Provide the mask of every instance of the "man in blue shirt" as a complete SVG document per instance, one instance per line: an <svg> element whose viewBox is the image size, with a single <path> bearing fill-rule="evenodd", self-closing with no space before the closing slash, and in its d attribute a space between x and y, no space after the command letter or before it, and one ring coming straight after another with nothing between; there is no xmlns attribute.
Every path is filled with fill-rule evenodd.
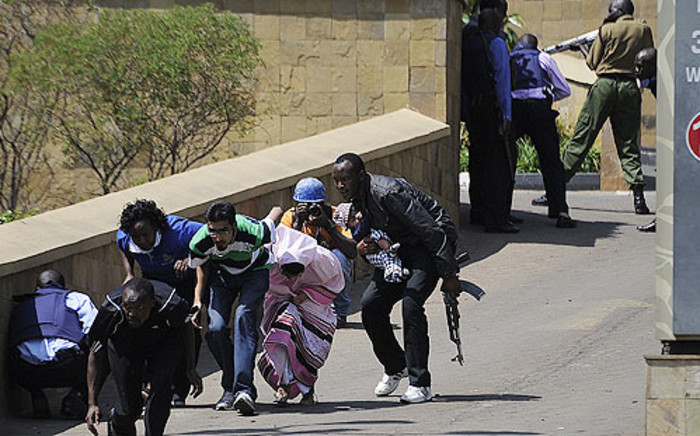
<svg viewBox="0 0 700 436"><path fill-rule="evenodd" d="M466 125L469 135L470 213L471 223L483 225L488 233L517 233L520 229L513 225L513 219L510 215L513 188L515 160L516 153L506 139L510 130L511 118L511 88L509 55L505 41L497 36L502 26L499 12L493 9L483 9L479 15L479 30L465 28L463 34L462 81L462 118Z"/></svg>
<svg viewBox="0 0 700 436"><path fill-rule="evenodd" d="M178 216L167 215L151 200L140 199L125 206L120 217L120 228L117 234L117 245L121 251L125 275L124 284L134 277L134 262L138 263L144 278L163 282L175 288L178 295L192 305L194 297L194 289L196 285L196 272L188 266L189 254L189 243L192 238L203 225ZM184 406L190 384L186 372L185 362L183 358L179 363L174 378L175 387L172 401L172 405L176 407ZM197 360L201 344L201 336L197 330L195 334L195 355Z"/></svg>
<svg viewBox="0 0 700 436"><path fill-rule="evenodd" d="M85 416L87 409L86 367L87 363L86 345L84 339L96 316L97 310L88 296L82 293L65 289L65 280L61 272L48 268L37 277L37 288L35 293L15 296L14 299L19 303L13 310L10 317L9 340L11 347L9 363L10 374L15 381L30 392L33 406L33 416L39 418L50 418L51 414L43 389L51 387L71 387L71 391L62 400L61 414L67 417L81 419ZM55 310L58 306L63 310Z"/></svg>

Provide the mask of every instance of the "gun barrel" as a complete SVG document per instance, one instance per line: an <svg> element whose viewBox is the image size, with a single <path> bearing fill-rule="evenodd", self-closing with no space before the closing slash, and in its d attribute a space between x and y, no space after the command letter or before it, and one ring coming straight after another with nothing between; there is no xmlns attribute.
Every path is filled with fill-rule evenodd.
<svg viewBox="0 0 700 436"><path fill-rule="evenodd" d="M592 31L561 42L555 45L547 47L543 51L550 54L561 52L569 49L575 47L590 43L594 41L598 34L598 29Z"/></svg>

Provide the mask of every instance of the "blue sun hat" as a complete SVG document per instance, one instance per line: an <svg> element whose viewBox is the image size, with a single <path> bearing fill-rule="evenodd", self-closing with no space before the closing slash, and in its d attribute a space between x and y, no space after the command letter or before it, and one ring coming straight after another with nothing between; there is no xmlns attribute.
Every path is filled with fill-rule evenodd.
<svg viewBox="0 0 700 436"><path fill-rule="evenodd" d="M299 202L320 202L326 200L326 192L323 183L319 180L312 177L300 179L295 187L293 198L294 201Z"/></svg>

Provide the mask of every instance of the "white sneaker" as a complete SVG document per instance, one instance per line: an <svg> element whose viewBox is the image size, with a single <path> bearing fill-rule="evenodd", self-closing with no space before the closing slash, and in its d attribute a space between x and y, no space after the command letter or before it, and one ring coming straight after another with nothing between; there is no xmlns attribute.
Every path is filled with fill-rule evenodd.
<svg viewBox="0 0 700 436"><path fill-rule="evenodd" d="M405 393L401 397L400 401L403 403L420 403L425 402L432 401L433 396L432 391L430 387L418 387L409 385Z"/></svg>
<svg viewBox="0 0 700 436"><path fill-rule="evenodd" d="M374 392L376 396L387 396L394 392L397 389L402 378L408 377L408 371L406 367L401 372L391 375L384 374L382 378L375 388Z"/></svg>

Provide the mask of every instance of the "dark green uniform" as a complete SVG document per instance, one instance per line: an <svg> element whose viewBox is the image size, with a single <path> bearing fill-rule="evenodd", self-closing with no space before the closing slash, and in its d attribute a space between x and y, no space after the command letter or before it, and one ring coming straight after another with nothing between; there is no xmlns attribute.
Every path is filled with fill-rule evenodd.
<svg viewBox="0 0 700 436"><path fill-rule="evenodd" d="M589 91L581 111L571 140L566 149L562 158L567 182L577 171L595 140L606 119L610 118L615 142L626 181L631 188L644 185L639 146L639 134L641 115L641 93L637 85L633 71L635 54L644 48L654 47L650 26L634 20L631 15L623 15L615 23L603 24L586 61L589 67L596 72L598 78Z"/></svg>

